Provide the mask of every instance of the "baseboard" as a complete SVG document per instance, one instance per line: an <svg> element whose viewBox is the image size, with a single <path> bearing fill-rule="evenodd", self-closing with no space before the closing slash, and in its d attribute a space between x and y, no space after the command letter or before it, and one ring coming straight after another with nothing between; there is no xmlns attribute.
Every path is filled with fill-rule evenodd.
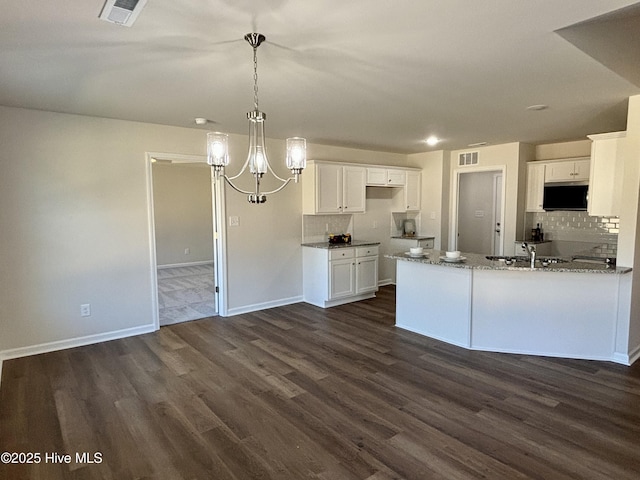
<svg viewBox="0 0 640 480"><path fill-rule="evenodd" d="M172 268L185 267L195 266L208 265L213 265L213 260L208 260L206 261L202 261L182 263L174 264L158 265L157 268L159 270Z"/></svg>
<svg viewBox="0 0 640 480"><path fill-rule="evenodd" d="M389 279L378 280L378 285L379 287L384 286L391 285L395 285L395 281L394 283L393 280L389 278Z"/></svg>
<svg viewBox="0 0 640 480"><path fill-rule="evenodd" d="M0 351L0 369L2 361L61 350L83 346L138 335L149 333L156 330L153 324L150 324L142 326L86 336L35 345Z"/></svg>
<svg viewBox="0 0 640 480"><path fill-rule="evenodd" d="M303 296L297 296L296 297L292 297L263 303L255 304L239 307L227 309L225 317L233 316L246 313L250 313L256 311L298 303L303 302Z"/></svg>
<svg viewBox="0 0 640 480"><path fill-rule="evenodd" d="M631 365L640 358L640 345L639 345L627 354L619 353L614 353L614 357L613 362L620 363L629 366Z"/></svg>

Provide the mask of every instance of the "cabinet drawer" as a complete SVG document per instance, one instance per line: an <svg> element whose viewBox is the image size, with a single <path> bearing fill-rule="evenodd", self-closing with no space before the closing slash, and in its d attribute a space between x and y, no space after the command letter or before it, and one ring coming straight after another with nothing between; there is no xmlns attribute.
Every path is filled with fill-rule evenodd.
<svg viewBox="0 0 640 480"><path fill-rule="evenodd" d="M329 260L347 259L355 257L355 248L338 248L334 249L329 249Z"/></svg>
<svg viewBox="0 0 640 480"><path fill-rule="evenodd" d="M420 240L417 245L427 249L433 249L434 247L434 240L432 239L428 239L430 240Z"/></svg>
<svg viewBox="0 0 640 480"><path fill-rule="evenodd" d="M378 256L379 252L379 246L375 245L371 246L367 246L359 247L356 250L356 256L358 257L373 256Z"/></svg>

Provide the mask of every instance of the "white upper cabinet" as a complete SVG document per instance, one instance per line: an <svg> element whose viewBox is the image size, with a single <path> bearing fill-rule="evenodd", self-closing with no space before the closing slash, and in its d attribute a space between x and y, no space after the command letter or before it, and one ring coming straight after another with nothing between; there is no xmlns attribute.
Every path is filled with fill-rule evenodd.
<svg viewBox="0 0 640 480"><path fill-rule="evenodd" d="M360 213L365 212L366 196L365 182L366 180L366 168L354 166L345 166L343 169L343 200L342 213Z"/></svg>
<svg viewBox="0 0 640 480"><path fill-rule="evenodd" d="M582 159L568 160L548 162L545 171L545 182L549 183L554 182L564 182L587 181L589 180L590 168L590 158L584 158Z"/></svg>
<svg viewBox="0 0 640 480"><path fill-rule="evenodd" d="M405 171L403 170L380 167L367 167L367 177L366 184L370 186L404 186L406 180Z"/></svg>
<svg viewBox="0 0 640 480"><path fill-rule="evenodd" d="M543 212L543 199L544 193L545 171L546 164L537 162L533 162L527 164L527 180L526 203L526 212Z"/></svg>
<svg viewBox="0 0 640 480"><path fill-rule="evenodd" d="M593 135L588 136L592 140L591 159L591 167L588 206L588 213L592 216L618 216L620 208L623 173L623 163L619 156L620 146L626 137L626 132L613 132L605 134Z"/></svg>
<svg viewBox="0 0 640 480"><path fill-rule="evenodd" d="M313 213L341 213L342 209L343 167L339 165L331 164L315 164L316 173L315 192L316 205Z"/></svg>
<svg viewBox="0 0 640 480"><path fill-rule="evenodd" d="M407 211L418 211L421 207L421 172L413 171L406 171L406 181L404 191L405 206Z"/></svg>
<svg viewBox="0 0 640 480"><path fill-rule="evenodd" d="M302 177L303 211L304 215L321 214L364 213L366 209L366 186L401 187L393 189L393 209L401 211L419 211L421 206L421 173L418 169L381 167L375 166L311 160Z"/></svg>
<svg viewBox="0 0 640 480"><path fill-rule="evenodd" d="M366 167L346 166L336 163L320 163L310 162L302 177L303 195L303 214L312 214L361 213L365 211L365 203L366 193L365 189Z"/></svg>

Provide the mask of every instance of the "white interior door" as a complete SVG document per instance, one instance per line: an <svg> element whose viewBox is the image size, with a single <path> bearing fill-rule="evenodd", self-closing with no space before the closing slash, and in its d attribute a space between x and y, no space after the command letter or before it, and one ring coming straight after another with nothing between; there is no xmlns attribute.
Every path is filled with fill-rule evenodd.
<svg viewBox="0 0 640 480"><path fill-rule="evenodd" d="M500 222L501 215L502 195L502 171L471 171L458 174L457 218L456 222L457 238L456 248L463 252L475 253L489 255L494 253L496 248L501 249L502 242L496 231L496 224ZM497 184L499 186L500 196L496 197ZM501 209L496 217L497 208Z"/></svg>

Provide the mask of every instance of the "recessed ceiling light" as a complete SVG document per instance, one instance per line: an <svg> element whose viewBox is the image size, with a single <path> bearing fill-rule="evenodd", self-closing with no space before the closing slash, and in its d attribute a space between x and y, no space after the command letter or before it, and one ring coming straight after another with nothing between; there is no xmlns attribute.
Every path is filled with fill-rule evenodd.
<svg viewBox="0 0 640 480"><path fill-rule="evenodd" d="M202 117L199 117L195 118L195 123L198 125L205 125L210 121L206 118Z"/></svg>
<svg viewBox="0 0 640 480"><path fill-rule="evenodd" d="M431 136L426 139L426 141L427 145L431 146L435 146L440 140L435 136Z"/></svg>
<svg viewBox="0 0 640 480"><path fill-rule="evenodd" d="M548 106L543 104L536 104L538 105L533 105L526 107L526 110L533 111L539 111L544 110L548 108Z"/></svg>

